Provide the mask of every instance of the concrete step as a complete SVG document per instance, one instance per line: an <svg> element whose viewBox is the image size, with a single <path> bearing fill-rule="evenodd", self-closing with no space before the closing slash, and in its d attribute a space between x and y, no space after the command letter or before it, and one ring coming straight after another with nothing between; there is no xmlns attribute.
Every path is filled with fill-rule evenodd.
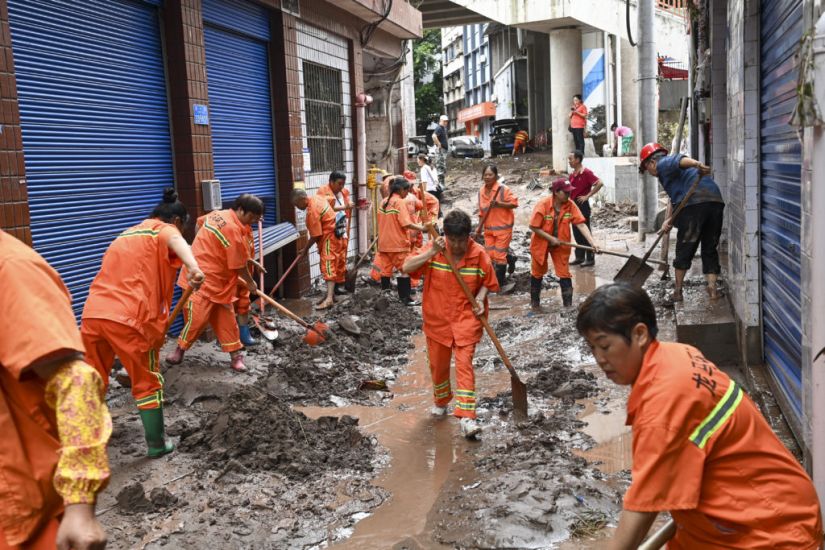
<svg viewBox="0 0 825 550"><path fill-rule="evenodd" d="M684 301L675 305L676 333L677 341L697 347L711 361L719 365L728 365L740 363L740 358L737 342L736 326L727 297L711 301L703 285L684 288Z"/></svg>

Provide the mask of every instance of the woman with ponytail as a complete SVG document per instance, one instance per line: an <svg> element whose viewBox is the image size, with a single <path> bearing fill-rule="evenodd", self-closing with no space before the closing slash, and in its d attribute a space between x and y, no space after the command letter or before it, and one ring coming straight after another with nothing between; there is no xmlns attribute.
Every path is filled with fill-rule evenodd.
<svg viewBox="0 0 825 550"><path fill-rule="evenodd" d="M408 231L412 230L423 231L427 230L424 225L414 223L410 216L405 200L410 188L410 183L401 175L392 180L387 198L381 203L378 209L378 251L374 260L376 265L380 269L382 290L390 289L391 276L396 269L399 273L397 280L398 296L402 303L406 305L416 305L411 296L411 284L409 276L400 271L411 250L411 244Z"/></svg>
<svg viewBox="0 0 825 550"><path fill-rule="evenodd" d="M174 446L165 440L163 414L163 380L159 367L159 351L165 339L165 329L171 309L175 277L179 268L185 265L189 284L197 288L204 280L204 275L181 232L189 217L186 207L177 200L175 189L167 188L160 203L153 210L149 218L120 234L109 247L103 258L100 271L92 283L82 316L81 334L86 352L86 361L98 370L106 389L115 356L119 358L131 378L132 392L143 424L149 457L156 458L173 451Z"/></svg>

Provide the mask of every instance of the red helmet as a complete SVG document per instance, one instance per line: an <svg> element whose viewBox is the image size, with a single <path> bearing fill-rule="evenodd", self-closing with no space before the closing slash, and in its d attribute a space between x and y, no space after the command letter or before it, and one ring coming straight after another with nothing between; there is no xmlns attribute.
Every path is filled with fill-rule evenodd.
<svg viewBox="0 0 825 550"><path fill-rule="evenodd" d="M643 173L645 168L646 162L651 156L658 152L668 153L668 150L661 145L660 144L651 142L647 144L641 149L639 157L639 169L640 173Z"/></svg>

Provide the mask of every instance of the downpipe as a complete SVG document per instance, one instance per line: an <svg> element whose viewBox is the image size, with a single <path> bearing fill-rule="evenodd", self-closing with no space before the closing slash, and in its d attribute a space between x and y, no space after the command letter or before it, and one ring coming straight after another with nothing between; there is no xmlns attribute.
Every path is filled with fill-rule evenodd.
<svg viewBox="0 0 825 550"><path fill-rule="evenodd" d="M362 203L368 200L367 175L366 132L365 122L366 118L365 113L366 106L373 102L373 97L362 92L356 95L356 114L357 136L356 144L357 184L357 200ZM363 254L367 251L368 243L368 209L359 208L357 213L358 227L358 248L359 254Z"/></svg>

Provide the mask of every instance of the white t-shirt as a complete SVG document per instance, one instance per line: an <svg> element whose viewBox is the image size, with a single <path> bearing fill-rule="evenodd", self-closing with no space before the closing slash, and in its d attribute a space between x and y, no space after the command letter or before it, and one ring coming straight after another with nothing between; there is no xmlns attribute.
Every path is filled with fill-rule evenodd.
<svg viewBox="0 0 825 550"><path fill-rule="evenodd" d="M420 170L420 180L426 183L426 189L429 193L437 190L438 182L438 177L433 167L425 164Z"/></svg>

